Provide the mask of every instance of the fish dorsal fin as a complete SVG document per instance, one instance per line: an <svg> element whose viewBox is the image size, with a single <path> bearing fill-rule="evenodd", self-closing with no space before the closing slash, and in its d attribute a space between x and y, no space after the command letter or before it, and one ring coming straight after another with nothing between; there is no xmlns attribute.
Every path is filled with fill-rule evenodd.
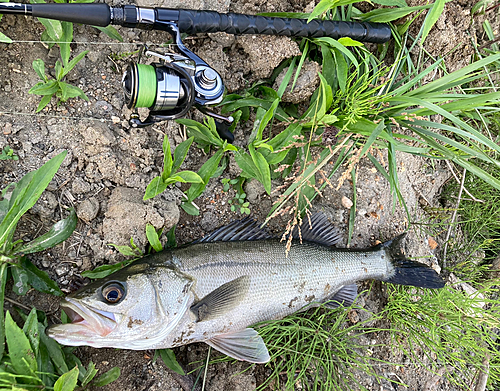
<svg viewBox="0 0 500 391"><path fill-rule="evenodd" d="M335 309L341 306L347 307L353 304L356 298L358 293L356 284L344 285L340 290L330 297L325 300L325 306L331 309Z"/></svg>
<svg viewBox="0 0 500 391"><path fill-rule="evenodd" d="M237 220L225 226L219 228L210 234L194 242L195 243L202 243L222 241L224 242L233 241L241 241L245 240L249 241L254 240L270 239L274 237L265 230L266 229L260 228L259 223L252 219L248 218L241 220Z"/></svg>
<svg viewBox="0 0 500 391"><path fill-rule="evenodd" d="M250 277L246 275L235 279L227 283L222 285L210 293L197 303L190 308L196 317L198 322L206 321L217 317L227 312L236 307L247 294L250 284Z"/></svg>
<svg viewBox="0 0 500 391"><path fill-rule="evenodd" d="M304 218L300 228L301 237L303 241L309 241L328 246L333 246L339 243L341 239L341 235L337 228L334 227L323 213L319 212L312 215L310 219L310 225L308 217ZM299 234L298 227L295 227L293 231L293 239L300 239Z"/></svg>
<svg viewBox="0 0 500 391"><path fill-rule="evenodd" d="M236 359L260 364L268 362L270 359L269 353L262 339L254 329L250 328L246 328L246 329L217 336L205 342L217 350L231 357Z"/></svg>

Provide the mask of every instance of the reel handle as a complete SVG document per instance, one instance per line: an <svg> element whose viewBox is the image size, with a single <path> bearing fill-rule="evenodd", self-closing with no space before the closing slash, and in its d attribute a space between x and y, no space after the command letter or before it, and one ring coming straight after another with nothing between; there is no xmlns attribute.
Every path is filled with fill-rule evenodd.
<svg viewBox="0 0 500 391"><path fill-rule="evenodd" d="M231 34L243 34L274 35L298 37L328 37L336 39L343 37L348 37L362 42L383 43L388 41L391 37L391 29L387 24L350 22L323 20L314 19L309 23L304 19L269 17L231 13L223 14L213 11L197 11L180 9L178 23L180 32L190 34L199 33L218 32L222 31Z"/></svg>

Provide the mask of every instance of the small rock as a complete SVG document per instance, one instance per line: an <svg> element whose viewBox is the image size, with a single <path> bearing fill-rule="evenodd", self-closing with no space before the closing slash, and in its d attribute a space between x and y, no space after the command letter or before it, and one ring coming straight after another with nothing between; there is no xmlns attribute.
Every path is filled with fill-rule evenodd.
<svg viewBox="0 0 500 391"><path fill-rule="evenodd" d="M72 183L72 192L76 194L84 194L90 192L91 188L91 186L88 182L81 178L77 177Z"/></svg>
<svg viewBox="0 0 500 391"><path fill-rule="evenodd" d="M59 276L61 276L68 273L69 269L69 268L68 264L64 263L63 264L59 264L55 269L56 274Z"/></svg>
<svg viewBox="0 0 500 391"><path fill-rule="evenodd" d="M247 195L246 199L252 204L260 200L261 195L265 194L266 191L265 191L264 187L260 182L255 179L251 179L250 181L246 182L244 187Z"/></svg>
<svg viewBox="0 0 500 391"><path fill-rule="evenodd" d="M349 209L353 206L353 202L348 198L345 196L343 196L341 200L342 205L347 209Z"/></svg>
<svg viewBox="0 0 500 391"><path fill-rule="evenodd" d="M49 191L45 191L40 198L31 209L31 212L38 215L43 222L48 222L53 218L54 211L58 204L58 201L55 195Z"/></svg>
<svg viewBox="0 0 500 391"><path fill-rule="evenodd" d="M229 169L229 173L231 177L238 177L242 172L242 170L237 163L233 158L231 158L228 165Z"/></svg>
<svg viewBox="0 0 500 391"><path fill-rule="evenodd" d="M321 70L321 66L314 61L306 60L303 65L298 77L293 91L290 90L295 76L296 70L294 73L282 97L282 101L285 102L297 104L308 100L312 95L318 86L320 81L318 74ZM289 68L285 68L276 79L273 88L277 91L284 78Z"/></svg>
<svg viewBox="0 0 500 391"><path fill-rule="evenodd" d="M12 133L12 124L10 123L5 123L4 130L3 128L3 133L4 135L8 135Z"/></svg>
<svg viewBox="0 0 500 391"><path fill-rule="evenodd" d="M200 225L202 229L206 232L210 232L215 230L218 226L219 222L219 218L212 212L205 212L200 222Z"/></svg>
<svg viewBox="0 0 500 391"><path fill-rule="evenodd" d="M150 205L146 205L142 199L143 193L139 190L123 187L117 187L113 191L108 203L108 207L103 224L103 234L105 242L120 245L125 245L129 244L131 236L138 246L144 246L147 242L145 231L146 224L150 223L156 228L161 228L164 223L164 218L158 213L154 207Z"/></svg>
<svg viewBox="0 0 500 391"><path fill-rule="evenodd" d="M164 220L163 224L164 232L168 232L171 228L179 222L180 216L180 211L175 201L168 201L160 203L162 205L155 205L160 213L162 214Z"/></svg>
<svg viewBox="0 0 500 391"><path fill-rule="evenodd" d="M300 55L301 53L297 42L293 41L288 37L280 36L252 35L237 36L236 40L242 47L246 54L246 59L251 68L253 76L257 79L267 78L270 77L275 68L285 59L294 56Z"/></svg>
<svg viewBox="0 0 500 391"><path fill-rule="evenodd" d="M430 237L428 237L428 244L431 250L435 250L438 246L438 244L434 238Z"/></svg>
<svg viewBox="0 0 500 391"><path fill-rule="evenodd" d="M99 211L99 204L98 200L94 197L84 200L78 207L76 212L79 219L83 220L84 222L88 223L94 219L97 215Z"/></svg>

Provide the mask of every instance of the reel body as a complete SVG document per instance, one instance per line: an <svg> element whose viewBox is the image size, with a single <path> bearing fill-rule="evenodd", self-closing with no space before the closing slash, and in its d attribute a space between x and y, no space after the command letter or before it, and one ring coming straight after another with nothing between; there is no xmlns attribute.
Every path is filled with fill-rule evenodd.
<svg viewBox="0 0 500 391"><path fill-rule="evenodd" d="M129 109L146 108L150 110L148 117L142 122L137 113L132 114L129 123L134 127L144 127L158 122L182 117L194 106L204 113L217 119L216 123L220 136L229 141L235 140L228 130L233 121L233 117L225 117L214 113L206 109L206 105L213 105L221 102L225 88L221 77L217 72L197 56L185 47L180 38L178 27L172 23L165 22L164 29L172 35L180 54L173 53L161 54L147 49L143 52L145 56L154 56L158 61L150 64L130 63L123 75L122 82L126 103Z"/></svg>

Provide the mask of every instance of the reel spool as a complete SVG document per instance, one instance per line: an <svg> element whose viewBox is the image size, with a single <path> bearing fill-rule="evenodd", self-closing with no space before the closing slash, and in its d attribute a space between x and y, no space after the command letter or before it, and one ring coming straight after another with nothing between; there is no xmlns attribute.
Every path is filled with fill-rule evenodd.
<svg viewBox="0 0 500 391"><path fill-rule="evenodd" d="M122 77L122 85L128 109L147 108L154 112L161 112L162 120L182 117L192 106L195 98L193 81L185 71L169 64L154 63L150 65L133 63L130 63Z"/></svg>

